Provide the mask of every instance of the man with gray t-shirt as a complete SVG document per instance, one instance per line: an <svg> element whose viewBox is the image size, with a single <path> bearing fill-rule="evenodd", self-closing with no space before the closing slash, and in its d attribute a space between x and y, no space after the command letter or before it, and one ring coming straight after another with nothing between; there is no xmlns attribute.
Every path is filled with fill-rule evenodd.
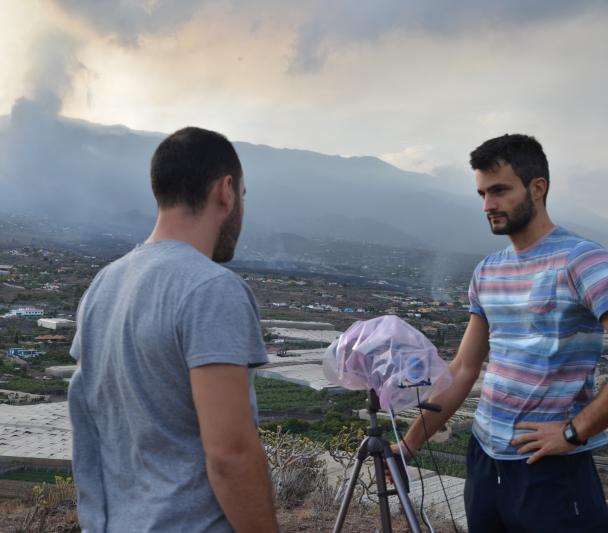
<svg viewBox="0 0 608 533"><path fill-rule="evenodd" d="M244 183L239 159L231 144L220 134L196 128L184 128L164 140L156 151L151 164L152 186L158 205L157 224L147 241L99 272L80 302L77 320L78 328L70 353L80 363L69 388L70 413L74 430L73 468L78 491L78 510L82 531L195 532L277 532L266 459L256 433L256 407L252 368L268 361L260 331L258 310L252 292L238 276L218 264L232 259L242 223Z"/></svg>

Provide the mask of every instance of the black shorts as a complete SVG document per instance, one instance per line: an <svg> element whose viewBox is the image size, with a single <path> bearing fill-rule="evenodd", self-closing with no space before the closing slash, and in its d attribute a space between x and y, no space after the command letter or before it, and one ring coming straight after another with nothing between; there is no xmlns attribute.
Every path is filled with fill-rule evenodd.
<svg viewBox="0 0 608 533"><path fill-rule="evenodd" d="M470 440L467 456L467 477L464 496L469 533L525 533L559 532L608 533L608 508L591 452L584 452L572 455L546 456L530 466L523 460L494 460L486 454L473 435Z"/></svg>

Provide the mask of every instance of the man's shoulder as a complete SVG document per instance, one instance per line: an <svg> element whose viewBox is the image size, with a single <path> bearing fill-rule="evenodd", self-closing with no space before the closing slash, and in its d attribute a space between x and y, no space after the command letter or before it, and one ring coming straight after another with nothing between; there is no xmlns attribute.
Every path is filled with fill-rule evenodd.
<svg viewBox="0 0 608 533"><path fill-rule="evenodd" d="M555 240L555 245L561 249L567 257L567 263L571 262L579 257L588 253L598 251L603 252L607 252L606 248L597 242L560 227L556 233Z"/></svg>
<svg viewBox="0 0 608 533"><path fill-rule="evenodd" d="M137 270L141 276L157 276L166 271L168 279L199 282L207 279L211 279L226 274L228 269L216 263L192 246L182 241L162 241L155 243L139 245L129 252L106 267L107 271L116 271L122 274L128 270Z"/></svg>
<svg viewBox="0 0 608 533"><path fill-rule="evenodd" d="M559 226L552 235L551 241L556 244L571 249L582 247L583 248L598 248L600 249L605 248L597 242L582 236L576 233Z"/></svg>
<svg viewBox="0 0 608 533"><path fill-rule="evenodd" d="M532 260L536 261L545 259L552 260L557 256L566 257L569 259L591 250L604 249L599 243L583 237L558 225L540 244L533 246L533 248L520 255L516 254L512 246L508 246L488 255L477 265L477 269L481 269L485 266L499 264Z"/></svg>
<svg viewBox="0 0 608 533"><path fill-rule="evenodd" d="M228 290L238 291L245 284L240 277L225 267L215 262L191 246L177 241L166 241L149 245L139 245L126 254L107 265L97 273L88 291L95 294L99 290L112 292L119 290L125 294L138 294L143 291L159 295L173 293L178 299L204 286L220 285Z"/></svg>

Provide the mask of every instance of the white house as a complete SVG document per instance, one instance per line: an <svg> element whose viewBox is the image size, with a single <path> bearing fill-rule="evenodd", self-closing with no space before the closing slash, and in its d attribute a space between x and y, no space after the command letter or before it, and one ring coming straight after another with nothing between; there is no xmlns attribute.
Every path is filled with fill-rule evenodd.
<svg viewBox="0 0 608 533"><path fill-rule="evenodd" d="M43 310L31 307L21 307L14 309L10 310L9 313L4 315L5 318L18 317L40 317L44 315L44 311Z"/></svg>
<svg viewBox="0 0 608 533"><path fill-rule="evenodd" d="M42 318L37 321L37 326L53 330L68 329L75 328L76 322L72 320L60 318Z"/></svg>

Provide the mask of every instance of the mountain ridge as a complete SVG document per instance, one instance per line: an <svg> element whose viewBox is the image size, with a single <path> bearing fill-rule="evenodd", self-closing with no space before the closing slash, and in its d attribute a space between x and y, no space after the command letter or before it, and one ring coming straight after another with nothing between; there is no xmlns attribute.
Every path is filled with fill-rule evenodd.
<svg viewBox="0 0 608 533"><path fill-rule="evenodd" d="M279 232L296 234L308 238L322 238L358 242L370 242L408 248L421 246L435 250L481 254L503 247L508 240L491 235L477 195L461 196L442 190L441 182L429 175L404 171L372 156L347 157L291 148L275 148L267 145L235 141L234 145L242 160L248 192L246 202L243 243ZM82 120L45 114L34 105L26 101L16 104L11 117L0 117L0 181L4 193L0 198L0 210L45 216L96 227L117 228L138 238L149 230L156 208L149 184L148 171L151 154L165 134L132 130L122 125L101 125ZM564 214L564 225L604 244L606 239L601 230L608 222L600 217L585 214L588 223L567 223L574 214Z"/></svg>

